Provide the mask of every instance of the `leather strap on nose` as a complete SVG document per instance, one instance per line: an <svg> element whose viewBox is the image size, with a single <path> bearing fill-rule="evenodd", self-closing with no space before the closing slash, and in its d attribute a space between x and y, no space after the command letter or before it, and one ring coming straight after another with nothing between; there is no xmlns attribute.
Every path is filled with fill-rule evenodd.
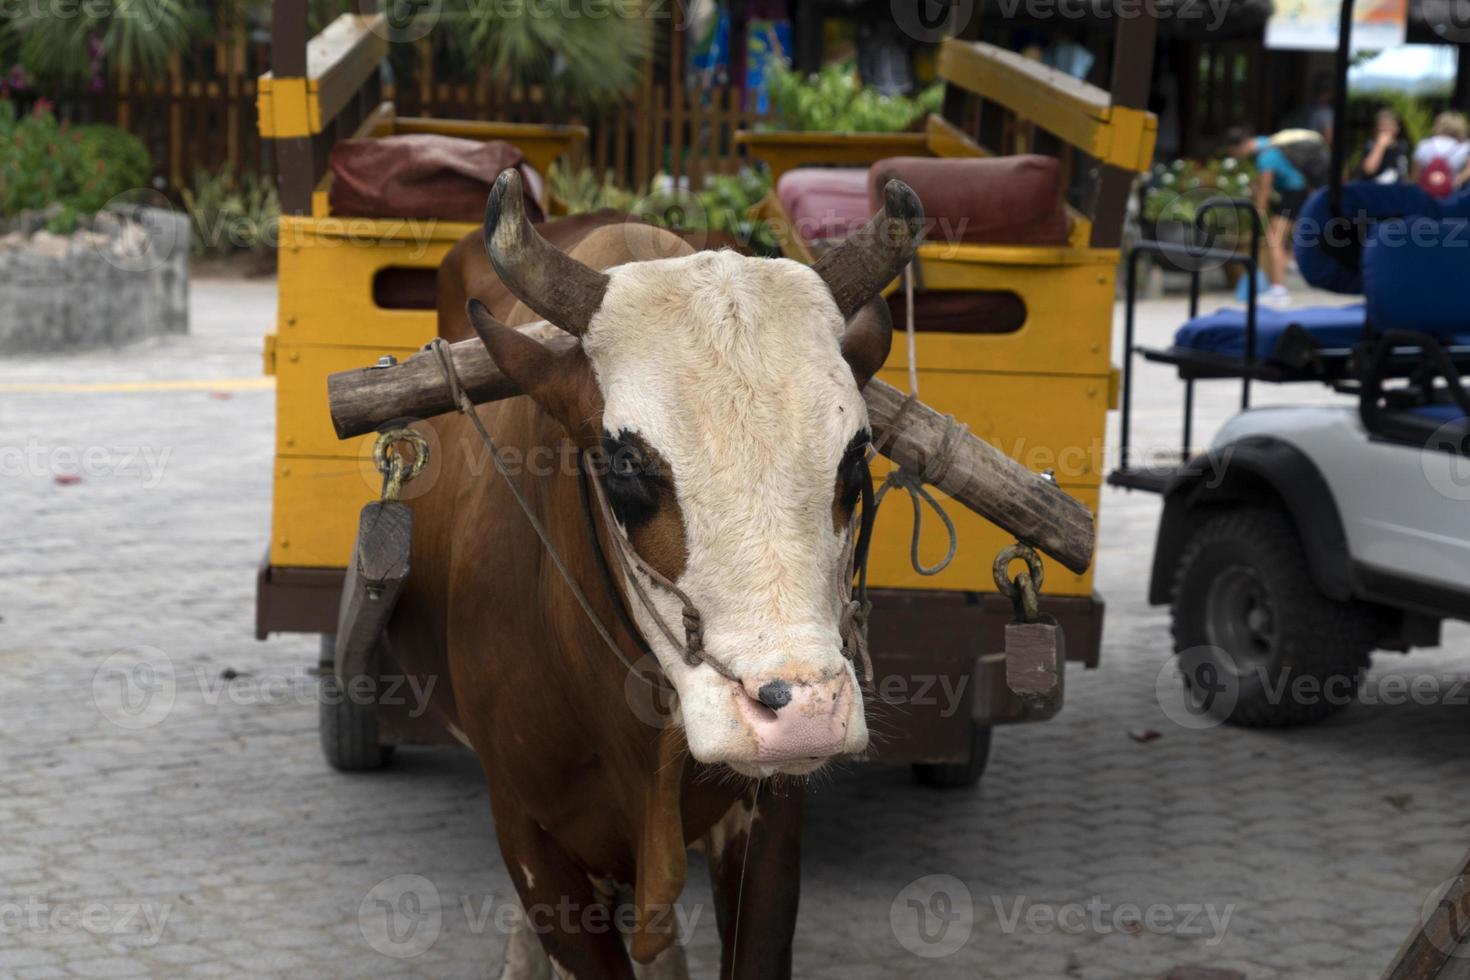
<svg viewBox="0 0 1470 980"><path fill-rule="evenodd" d="M867 566L877 510L871 473L865 461L860 521L855 529L849 529L845 556L839 567L838 592L842 606L839 624L844 656L853 663L855 673L863 683L872 683L873 671L868 645L867 629L871 603L867 596Z"/></svg>
<svg viewBox="0 0 1470 980"><path fill-rule="evenodd" d="M722 663L707 656L705 651L702 616L687 594L643 559L615 520L601 480L593 473L588 475L592 491L612 545L612 552L626 580L631 586L638 599L668 643L679 652L688 666L695 667L705 663L727 679L738 683L740 679ZM684 635L682 641L659 612L643 582L643 577L675 598L682 605L682 623Z"/></svg>

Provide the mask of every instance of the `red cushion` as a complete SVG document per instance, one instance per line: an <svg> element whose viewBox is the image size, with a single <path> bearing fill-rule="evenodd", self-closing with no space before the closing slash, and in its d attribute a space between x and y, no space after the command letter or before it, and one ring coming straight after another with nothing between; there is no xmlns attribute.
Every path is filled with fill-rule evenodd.
<svg viewBox="0 0 1470 980"><path fill-rule="evenodd" d="M858 168L802 168L785 173L778 183L777 194L802 240L841 239L862 226L881 206L881 190L889 179L902 179L917 192L926 214L926 241L1016 245L1064 245L1068 239L1071 221L1064 204L1059 160L1042 154L985 158L894 157L880 161L865 171Z"/></svg>
<svg viewBox="0 0 1470 980"><path fill-rule="evenodd" d="M932 243L955 242L1014 245L1065 245L1071 225L1063 198L1060 162L1055 158L1038 154L979 158L894 157L877 162L869 169L867 213L878 211L883 187L891 179L903 180L916 192L924 208L926 219L926 241Z"/></svg>
<svg viewBox="0 0 1470 980"><path fill-rule="evenodd" d="M333 146L328 159L333 176L329 191L329 203L333 214L366 217L397 217L476 222L482 220L486 198L497 177L505 168L514 167L521 173L526 212L533 222L543 220L539 202L541 180L516 146L500 140L482 141L431 134L404 134L385 137L340 140Z"/></svg>

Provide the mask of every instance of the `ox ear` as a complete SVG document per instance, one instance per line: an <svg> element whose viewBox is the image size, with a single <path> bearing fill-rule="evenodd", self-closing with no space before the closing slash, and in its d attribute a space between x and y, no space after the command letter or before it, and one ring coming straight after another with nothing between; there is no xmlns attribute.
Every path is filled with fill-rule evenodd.
<svg viewBox="0 0 1470 980"><path fill-rule="evenodd" d="M580 447L587 448L600 444L602 400L591 365L580 345L558 352L551 350L533 338L498 321L478 299L469 299L466 310L471 324L496 365L527 395L562 424Z"/></svg>
<svg viewBox="0 0 1470 980"><path fill-rule="evenodd" d="M875 297L859 309L848 322L840 340L841 351L852 372L860 391L885 363L891 348L893 326L888 303L882 297Z"/></svg>

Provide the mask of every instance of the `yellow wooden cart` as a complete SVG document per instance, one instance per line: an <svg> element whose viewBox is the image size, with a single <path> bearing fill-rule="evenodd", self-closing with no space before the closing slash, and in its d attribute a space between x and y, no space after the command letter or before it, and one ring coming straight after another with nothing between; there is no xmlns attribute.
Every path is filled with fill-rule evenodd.
<svg viewBox="0 0 1470 980"><path fill-rule="evenodd" d="M478 225L402 218L355 218L331 213L327 156L337 139L426 132L514 142L539 172L586 141L584 128L400 118L381 97L378 68L387 50L381 14L343 15L307 43L304 4L275 0L272 73L259 81L260 131L274 142L282 199L278 320L265 345L265 371L277 378L276 448L269 550L258 574L256 632L333 633L358 511L382 489L371 459L371 436L339 442L328 417L326 375L415 352L436 333L433 274L450 247ZM1067 246L1041 249L925 245L920 257L926 289L1003 287L1023 296L1030 314L1023 329L1005 336L921 334L918 361L924 400L951 413L1004 448L1040 449L1022 460L1057 469L1063 486L1095 510L1101 462L1089 455L1073 473L1065 460L1045 461L1046 450L1100 447L1112 383L1108 343L1121 208L1134 172L1149 161L1153 120L1139 109L1146 91L1153 22L1141 17L1121 27L1118 44L1133 54L1120 63L1113 98L984 45L951 42L940 58L952 104L921 133L879 136L745 134L744 141L779 174L804 162L863 164L894 153L985 154L965 130L981 95L1073 145L1102 169L1097 213L1077 220ZM987 756L991 721L1022 720L996 657L1012 609L990 584L990 558L1005 541L1000 532L961 507L951 508L963 541L960 560L935 579L919 579L909 568L907 528L896 507L882 519L870 570L876 588L871 643L882 699L901 703L878 722L886 737L876 750L885 758L911 760L924 780L938 784L968 784L979 778ZM1096 663L1102 607L1091 591L1091 576L1047 567L1047 608L1065 627L1069 656ZM426 722L383 708L376 727L384 744L442 742L446 737ZM906 363L901 342L887 368L890 381L905 386ZM935 526L923 542L927 553L942 550ZM802 241L787 239L788 253L810 260ZM323 725L342 724L324 702ZM780 218L774 199L765 214Z"/></svg>

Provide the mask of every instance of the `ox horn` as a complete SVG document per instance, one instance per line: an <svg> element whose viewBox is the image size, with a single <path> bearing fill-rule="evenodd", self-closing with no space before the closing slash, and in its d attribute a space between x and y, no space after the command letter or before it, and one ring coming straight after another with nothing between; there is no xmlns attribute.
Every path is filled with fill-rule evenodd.
<svg viewBox="0 0 1470 980"><path fill-rule="evenodd" d="M607 276L572 258L544 239L532 226L525 214L520 175L515 169L506 169L497 179L487 200L483 231L486 250L501 280L527 306L559 328L579 337L585 333L592 317L601 305L609 280Z"/></svg>
<svg viewBox="0 0 1470 980"><path fill-rule="evenodd" d="M814 269L827 284L845 321L850 319L899 274L911 259L922 235L924 221L923 208L916 193L902 181L891 179L884 186L884 206L864 227L824 254L815 262Z"/></svg>

